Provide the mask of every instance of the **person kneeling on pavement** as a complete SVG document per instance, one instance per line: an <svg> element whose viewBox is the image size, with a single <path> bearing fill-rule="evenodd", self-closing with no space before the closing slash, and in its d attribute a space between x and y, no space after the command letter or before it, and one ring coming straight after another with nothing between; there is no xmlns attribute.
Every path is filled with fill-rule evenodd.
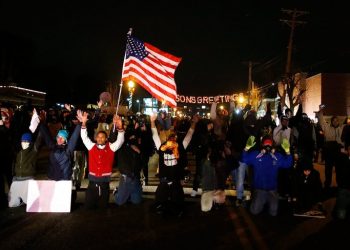
<svg viewBox="0 0 350 250"><path fill-rule="evenodd" d="M292 198L293 204L294 202L295 213L304 213L311 210L318 210L322 209L321 197L322 189L322 184L319 172L313 168L312 158L306 159L298 163L297 169L299 169L295 177Z"/></svg>
<svg viewBox="0 0 350 250"><path fill-rule="evenodd" d="M78 119L82 122L81 131L81 137L83 142L89 153L88 163L89 173L88 177L89 181L88 187L86 191L85 202L85 207L88 209L93 209L97 207L103 208L107 208L109 200L109 193L110 189L109 185L112 172L114 158L114 154L122 145L124 141L124 131L122 125L122 121L120 117L116 115L113 118L114 127L118 130L118 136L116 141L112 143L108 142L108 138L105 131L98 131L95 137L96 143L92 142L87 133L86 124L88 120L88 113L84 112L78 111Z"/></svg>
<svg viewBox="0 0 350 250"><path fill-rule="evenodd" d="M27 204L28 182L29 180L33 180L36 171L35 167L36 163L39 146L41 141L40 136L40 132L36 139L34 144L31 133L24 133L21 138L21 145L22 149L18 152L14 164L14 168L15 174L13 178L13 181L10 187L8 198L9 198L8 207L15 207L19 206L23 204ZM34 109L31 125L36 119L36 123L39 123L39 117ZM30 127L31 131L33 129Z"/></svg>
<svg viewBox="0 0 350 250"><path fill-rule="evenodd" d="M255 215L261 213L264 208L265 204L268 204L269 212L270 216L276 216L278 211L277 175L279 168L290 168L292 165L292 157L290 154L290 145L288 139L283 139L281 146L284 150L286 154L285 155L275 151L273 148L273 142L271 138L267 137L262 139L262 147L261 151L255 150L251 152L247 152L255 145L255 136L250 136L247 141L242 157L242 161L253 168L253 177L252 186L253 190L252 201L250 207L250 212Z"/></svg>
<svg viewBox="0 0 350 250"><path fill-rule="evenodd" d="M129 126L125 134L125 142L117 152L117 166L119 170L120 174L119 184L118 188L114 191L115 203L118 205L122 205L129 201L134 204L139 204L142 200L142 187L140 179L141 166L141 153L137 138L135 129ZM116 140L115 133L111 132L109 140L112 142Z"/></svg>
<svg viewBox="0 0 350 250"><path fill-rule="evenodd" d="M159 174L160 182L157 188L155 196L156 202L155 206L157 213L162 214L165 212L169 212L178 216L183 215L184 197L184 193L181 181L184 176L184 170L180 163L182 157L181 152L185 152L185 150L188 146L192 138L196 123L200 120L198 114L193 117L191 126L182 142L178 141L176 134L171 134L165 143L161 144L161 143L155 123L157 116L153 115L151 118L151 123L152 137L159 154Z"/></svg>

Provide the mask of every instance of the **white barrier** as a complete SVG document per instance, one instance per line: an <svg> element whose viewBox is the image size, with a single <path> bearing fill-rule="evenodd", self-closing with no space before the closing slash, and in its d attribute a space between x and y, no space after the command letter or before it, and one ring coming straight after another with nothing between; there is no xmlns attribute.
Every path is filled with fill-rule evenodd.
<svg viewBox="0 0 350 250"><path fill-rule="evenodd" d="M59 181L43 180L39 181L33 180L28 181L28 195L26 212L70 212L71 208L72 181Z"/></svg>

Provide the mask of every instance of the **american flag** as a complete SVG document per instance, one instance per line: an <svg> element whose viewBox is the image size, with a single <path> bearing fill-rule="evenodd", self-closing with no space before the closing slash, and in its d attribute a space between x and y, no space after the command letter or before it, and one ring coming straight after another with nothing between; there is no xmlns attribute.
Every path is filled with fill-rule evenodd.
<svg viewBox="0 0 350 250"><path fill-rule="evenodd" d="M171 107L176 107L177 90L174 75L176 69L181 60L181 58L174 56L159 49L147 43L145 43L135 38L128 34L127 39L126 54L122 74L122 81L133 80L135 81L144 88L154 97L165 104Z"/></svg>

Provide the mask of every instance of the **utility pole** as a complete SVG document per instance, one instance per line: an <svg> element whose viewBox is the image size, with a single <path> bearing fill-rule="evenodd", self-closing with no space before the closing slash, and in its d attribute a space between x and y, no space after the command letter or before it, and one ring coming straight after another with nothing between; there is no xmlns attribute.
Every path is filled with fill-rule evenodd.
<svg viewBox="0 0 350 250"><path fill-rule="evenodd" d="M260 64L258 62L254 62L250 60L251 61L245 62L243 62L243 64L248 65L248 90L247 88L248 94L248 103L250 100L252 88L252 70L253 66L258 65L256 64Z"/></svg>
<svg viewBox="0 0 350 250"><path fill-rule="evenodd" d="M293 10L285 9L281 9L282 12L288 14L292 18L288 20L284 19L280 19L280 21L285 23L291 27L290 35L287 49L288 49L287 57L287 61L285 70L286 76L290 75L291 71L291 60L292 56L293 40L294 35L295 27L300 24L306 24L306 22L304 21L299 21L296 19L300 16L307 14L309 14L309 12L305 11L299 11L295 9Z"/></svg>

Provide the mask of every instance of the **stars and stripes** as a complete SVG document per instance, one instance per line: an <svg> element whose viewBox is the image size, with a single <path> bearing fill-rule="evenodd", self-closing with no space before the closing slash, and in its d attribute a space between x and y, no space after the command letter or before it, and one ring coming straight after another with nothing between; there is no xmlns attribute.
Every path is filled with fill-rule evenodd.
<svg viewBox="0 0 350 250"><path fill-rule="evenodd" d="M135 81L144 88L154 97L171 107L176 107L176 100L177 92L174 74L177 67L181 60L181 58L174 56L159 49L147 43L145 43L135 38L128 34L127 38L126 55L123 69L122 78L123 81L129 80L133 80Z"/></svg>

